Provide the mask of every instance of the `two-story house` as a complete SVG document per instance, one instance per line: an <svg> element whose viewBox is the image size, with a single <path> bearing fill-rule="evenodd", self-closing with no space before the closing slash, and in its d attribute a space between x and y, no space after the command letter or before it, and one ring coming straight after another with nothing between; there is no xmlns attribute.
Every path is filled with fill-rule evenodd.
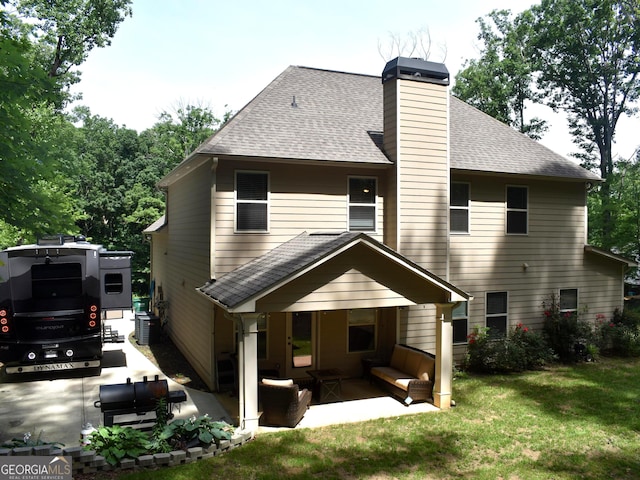
<svg viewBox="0 0 640 480"><path fill-rule="evenodd" d="M468 333L475 324L501 332L520 322L536 327L542 322L541 302L554 292L567 310L588 307L591 314L610 314L623 304L623 277L628 261L586 245L586 194L599 177L453 97L448 93L449 73L444 65L415 59L399 58L387 63L381 77L289 66L225 125L158 183L166 194L166 215L146 231L152 241L152 274L156 297L169 301L168 332L211 389L217 387L217 359L225 353L236 352L239 364L241 426L254 431L258 423L257 385L259 365L277 365L282 377L297 378L309 369L339 367L348 375L359 376L363 357L388 356L395 343L404 343L436 353L435 405L446 409L450 404L453 355L463 353Z"/></svg>

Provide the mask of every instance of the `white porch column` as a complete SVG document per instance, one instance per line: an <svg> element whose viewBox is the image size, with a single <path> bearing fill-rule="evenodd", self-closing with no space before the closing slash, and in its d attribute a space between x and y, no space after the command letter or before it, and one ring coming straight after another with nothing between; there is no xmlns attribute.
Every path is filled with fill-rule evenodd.
<svg viewBox="0 0 640 480"><path fill-rule="evenodd" d="M257 340L258 330L257 325L258 313L240 314L240 325L238 343L238 358L239 406L239 426L241 430L250 431L253 435L257 432L259 423L258 406L258 383Z"/></svg>
<svg viewBox="0 0 640 480"><path fill-rule="evenodd" d="M435 380L433 396L435 406L442 409L449 409L451 405L452 379L453 371L453 340L452 311L456 303L445 303L441 304L436 304L436 349Z"/></svg>

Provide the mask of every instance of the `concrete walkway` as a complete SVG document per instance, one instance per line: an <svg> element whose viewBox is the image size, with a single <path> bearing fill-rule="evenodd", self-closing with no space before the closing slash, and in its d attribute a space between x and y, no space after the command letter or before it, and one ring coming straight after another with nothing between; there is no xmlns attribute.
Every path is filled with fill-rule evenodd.
<svg viewBox="0 0 640 480"><path fill-rule="evenodd" d="M25 433L30 432L34 441L40 433L45 441L62 443L68 447L79 445L83 425L87 423L97 426L103 423L102 412L93 405L99 398L99 385L125 383L129 377L134 382L141 381L145 375L151 380L158 374L160 379L166 378L158 368L135 348L128 340L128 336L134 328L133 312L125 312L124 318L107 320L107 324L126 338L124 343L105 343L104 349L103 367L99 374L83 377L76 373L70 378L29 377L3 374L0 378L0 443L16 438L23 438ZM185 418L207 414L215 420L222 420L232 423L227 413L213 394L187 388L168 379L169 391L184 390L187 394L187 402L177 405L174 411L176 418ZM153 418L153 412L145 416Z"/></svg>

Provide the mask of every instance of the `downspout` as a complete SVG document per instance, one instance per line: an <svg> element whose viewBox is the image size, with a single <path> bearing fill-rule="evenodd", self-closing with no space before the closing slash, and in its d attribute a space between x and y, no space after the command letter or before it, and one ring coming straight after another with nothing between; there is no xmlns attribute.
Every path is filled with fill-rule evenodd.
<svg viewBox="0 0 640 480"><path fill-rule="evenodd" d="M209 278L214 280L216 269L215 261L216 245L216 230L215 226L216 218L216 191L218 157L212 157L210 180L210 202L209 213L210 217L209 238L210 247L209 256ZM210 332L210 371L216 371L216 359L217 355L215 343L215 327L216 323L215 319L216 309L213 307Z"/></svg>
<svg viewBox="0 0 640 480"><path fill-rule="evenodd" d="M209 232L210 240L210 250L209 269L210 271L209 278L213 279L216 278L215 251L216 253L216 209L217 177L218 157L212 157L210 181L210 228Z"/></svg>

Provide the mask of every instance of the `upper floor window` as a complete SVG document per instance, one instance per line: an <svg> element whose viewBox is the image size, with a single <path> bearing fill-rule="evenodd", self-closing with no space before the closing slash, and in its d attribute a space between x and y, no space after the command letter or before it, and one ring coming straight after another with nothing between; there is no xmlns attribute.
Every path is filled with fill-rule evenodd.
<svg viewBox="0 0 640 480"><path fill-rule="evenodd" d="M377 195L376 188L376 178L353 177L349 177L349 231L376 231L376 199Z"/></svg>
<svg viewBox="0 0 640 480"><path fill-rule="evenodd" d="M486 295L486 325L489 329L489 335L492 337L497 337L506 336L508 321L508 315L507 311L508 305L508 297L507 292L488 292Z"/></svg>
<svg viewBox="0 0 640 480"><path fill-rule="evenodd" d="M453 339L453 344L460 344L467 343L468 327L468 302L461 302L453 308L452 315Z"/></svg>
<svg viewBox="0 0 640 480"><path fill-rule="evenodd" d="M453 182L451 184L450 203L450 232L455 233L469 233L469 204L470 194L469 196L470 187L469 183Z"/></svg>
<svg viewBox="0 0 640 480"><path fill-rule="evenodd" d="M241 232L263 232L268 231L268 207L269 185L269 174L265 172L257 172L237 171L235 180L236 202L236 221L235 230Z"/></svg>
<svg viewBox="0 0 640 480"><path fill-rule="evenodd" d="M506 234L528 234L528 191L527 187L515 186L508 186L506 193Z"/></svg>
<svg viewBox="0 0 640 480"><path fill-rule="evenodd" d="M560 312L566 313L567 312L577 312L578 306L578 289L560 289L559 294L559 306Z"/></svg>

